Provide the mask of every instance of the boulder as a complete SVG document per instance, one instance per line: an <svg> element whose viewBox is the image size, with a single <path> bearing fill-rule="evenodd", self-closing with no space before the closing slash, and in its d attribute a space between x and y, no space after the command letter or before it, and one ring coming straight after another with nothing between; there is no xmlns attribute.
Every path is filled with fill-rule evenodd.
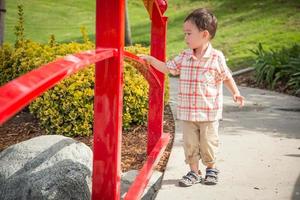
<svg viewBox="0 0 300 200"><path fill-rule="evenodd" d="M41 136L10 146L0 153L0 200L25 199L54 199L61 200L68 199L81 200L90 199L91 195L92 156L92 152L90 148L84 144L63 136L53 135Z"/></svg>

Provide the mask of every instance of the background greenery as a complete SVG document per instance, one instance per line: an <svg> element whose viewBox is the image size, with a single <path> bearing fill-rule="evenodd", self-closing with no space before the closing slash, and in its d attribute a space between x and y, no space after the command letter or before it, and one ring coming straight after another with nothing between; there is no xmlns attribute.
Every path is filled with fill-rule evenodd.
<svg viewBox="0 0 300 200"><path fill-rule="evenodd" d="M204 1L194 0L169 0L169 6L166 14L169 18L167 42L167 53L169 57L174 55L185 48L182 31L182 22L187 14L196 7L207 7L214 11L219 21L219 27L216 37L212 42L215 47L223 51L227 58L227 61L232 70L248 67L254 64L255 55L249 50L257 48L258 43L262 43L266 50L271 48L288 47L300 42L300 0L251 0L247 1L241 0L208 0ZM88 1L84 0L63 0L59 1L47 0L6 0L7 7L5 41L11 43L15 42L14 29L17 19L17 3L21 3L24 5L25 19L25 28L26 38L39 42L46 43L50 34L55 34L57 42L63 42L76 41L81 39L80 27L85 26L89 34L93 39L95 15L95 0ZM142 0L128 0L129 13L132 30L133 43L140 43L146 46L149 45L149 37L150 23L147 13L143 7Z"/></svg>
<svg viewBox="0 0 300 200"><path fill-rule="evenodd" d="M296 44L290 48L283 48L275 50L268 51L264 50L262 45L260 43L257 49L252 51L256 56L255 71L256 69L256 79L258 84L266 84L270 89L274 89L278 83L286 89L292 89L294 94L300 97L300 45Z"/></svg>

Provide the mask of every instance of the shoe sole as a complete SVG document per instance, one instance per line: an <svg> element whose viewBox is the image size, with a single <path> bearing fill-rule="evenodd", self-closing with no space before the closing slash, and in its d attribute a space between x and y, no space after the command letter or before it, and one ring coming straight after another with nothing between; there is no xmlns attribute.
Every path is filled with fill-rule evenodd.
<svg viewBox="0 0 300 200"><path fill-rule="evenodd" d="M179 182L179 186L182 187L189 187L193 185L194 184L188 185L182 182Z"/></svg>
<svg viewBox="0 0 300 200"><path fill-rule="evenodd" d="M191 184L189 184L189 185L183 182L179 181L178 184L179 182L179 186L184 187L189 187L193 185L201 183L201 182L202 181Z"/></svg>
<svg viewBox="0 0 300 200"><path fill-rule="evenodd" d="M204 184L207 185L216 185L218 183L214 182L205 182L204 180Z"/></svg>

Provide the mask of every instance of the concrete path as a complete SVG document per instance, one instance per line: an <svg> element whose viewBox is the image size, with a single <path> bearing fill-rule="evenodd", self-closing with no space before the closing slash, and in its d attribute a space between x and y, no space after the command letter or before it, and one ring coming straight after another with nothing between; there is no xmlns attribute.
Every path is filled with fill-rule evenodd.
<svg viewBox="0 0 300 200"><path fill-rule="evenodd" d="M182 133L180 125L176 120L176 127L174 144L164 176L162 186L157 195L156 200L201 200L199 199L208 200L275 200L300 199L300 99L298 98L273 92L263 90L240 87L241 92L246 98L246 106L241 110L234 104L229 94L225 89L223 121L221 121L219 131L221 144L220 151L218 155L218 167L221 172L219 178L219 184L215 186L207 186L202 184L198 184L188 188L182 188L178 186L178 180L189 170L188 166L184 164L184 157L182 145ZM175 114L178 82L176 78L171 78L170 82L171 88L171 92L170 97L173 114ZM202 173L206 169L201 165Z"/></svg>

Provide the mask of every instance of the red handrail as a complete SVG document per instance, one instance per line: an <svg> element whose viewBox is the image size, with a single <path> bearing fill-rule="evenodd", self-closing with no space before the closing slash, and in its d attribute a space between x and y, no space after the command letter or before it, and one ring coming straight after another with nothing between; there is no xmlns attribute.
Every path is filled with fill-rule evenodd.
<svg viewBox="0 0 300 200"><path fill-rule="evenodd" d="M140 66L135 66L135 67L144 77L148 82L149 84L160 88L162 87L161 82L157 76L155 72L144 60L137 56L129 52L125 51L124 50L124 55L128 60L132 60L140 64Z"/></svg>
<svg viewBox="0 0 300 200"><path fill-rule="evenodd" d="M12 116L20 110L27 105L35 98L71 74L76 72L86 66L108 58L112 57L116 54L117 50L109 48L100 48L96 50L91 50L83 52L73 55L69 55L47 64L43 65L37 69L31 71L20 77L15 79L0 87L0 125L2 124Z"/></svg>

